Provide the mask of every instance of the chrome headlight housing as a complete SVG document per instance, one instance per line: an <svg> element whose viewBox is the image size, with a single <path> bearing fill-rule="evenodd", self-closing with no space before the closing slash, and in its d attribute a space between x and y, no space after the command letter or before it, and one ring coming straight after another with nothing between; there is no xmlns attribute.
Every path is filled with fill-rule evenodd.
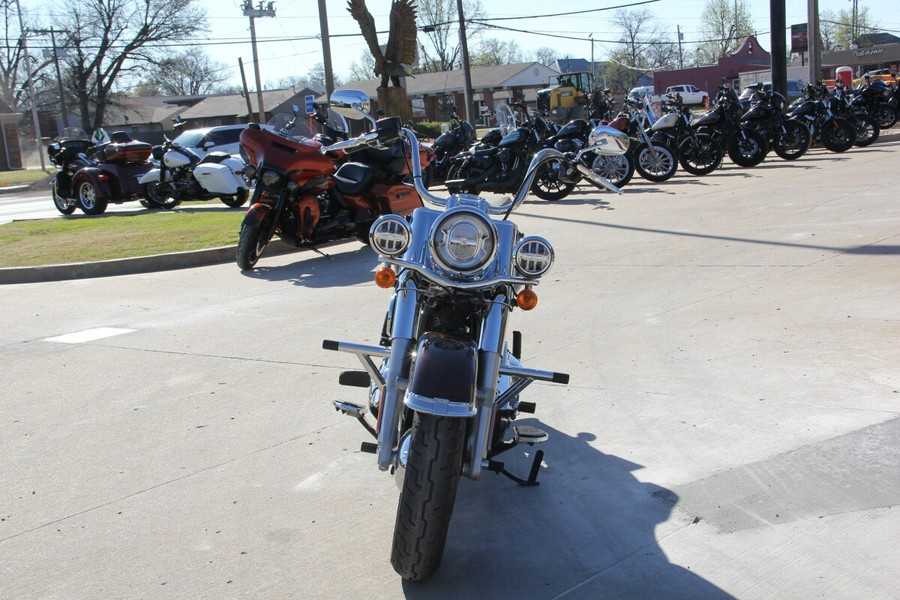
<svg viewBox="0 0 900 600"><path fill-rule="evenodd" d="M404 218L397 215L390 214L381 217L375 221L370 229L369 238L372 246L379 254L393 257L403 254L410 245L412 238L412 232L408 223Z"/></svg>
<svg viewBox="0 0 900 600"><path fill-rule="evenodd" d="M548 241L543 238L536 236L529 236L522 239L516 246L514 252L514 261L517 268L522 274L528 277L537 277L542 275L550 269L555 257L552 247Z"/></svg>
<svg viewBox="0 0 900 600"><path fill-rule="evenodd" d="M464 208L447 210L434 224L430 242L432 254L438 265L446 271L467 274L471 274L483 268L491 262L496 254L497 240L497 230L489 219L474 211Z"/></svg>

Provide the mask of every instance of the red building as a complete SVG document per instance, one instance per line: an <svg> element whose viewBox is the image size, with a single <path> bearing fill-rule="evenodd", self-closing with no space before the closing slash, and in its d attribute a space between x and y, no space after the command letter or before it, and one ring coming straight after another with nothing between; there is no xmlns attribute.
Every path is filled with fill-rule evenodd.
<svg viewBox="0 0 900 600"><path fill-rule="evenodd" d="M671 71L655 72L653 76L654 80L654 87L657 94L663 93L667 87L675 85L690 84L708 92L711 101L715 95L719 84L726 82L737 86L740 72L759 70L763 67L769 67L771 62L770 53L762 49L754 36L748 36L742 42L736 51L726 57L718 59L717 64Z"/></svg>

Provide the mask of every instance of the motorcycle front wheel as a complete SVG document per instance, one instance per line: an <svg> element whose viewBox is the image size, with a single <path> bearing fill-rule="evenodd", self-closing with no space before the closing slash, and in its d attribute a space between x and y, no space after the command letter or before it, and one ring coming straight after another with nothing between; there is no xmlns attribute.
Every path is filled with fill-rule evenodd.
<svg viewBox="0 0 900 600"><path fill-rule="evenodd" d="M808 128L798 122L789 120L784 122L784 130L778 130L773 141L773 148L776 154L781 158L785 160L796 160L805 154L809 147L811 142L811 136Z"/></svg>
<svg viewBox="0 0 900 600"><path fill-rule="evenodd" d="M701 176L709 174L720 166L723 156L722 150L718 143L708 134L698 134L695 140L691 138L685 139L678 148L679 162L683 169L693 175Z"/></svg>
<svg viewBox="0 0 900 600"><path fill-rule="evenodd" d="M156 207L168 210L172 209L181 204L181 200L178 200L172 197L174 191L172 185L167 182L155 182L147 184L145 191L145 200L150 204Z"/></svg>
<svg viewBox="0 0 900 600"><path fill-rule="evenodd" d="M635 170L634 163L627 154L617 155L608 155L598 154L591 163L591 169L600 176L605 178L618 188L621 188L629 183L633 176Z"/></svg>
<svg viewBox="0 0 900 600"><path fill-rule="evenodd" d="M729 139L728 146L728 155L732 162L743 167L752 167L756 166L762 162L768 152L768 143L765 137L754 130L747 129L742 132L738 131Z"/></svg>
<svg viewBox="0 0 900 600"><path fill-rule="evenodd" d="M575 182L565 182L559 179L557 171L545 164L539 168L531 188L531 192L539 198L550 201L557 201L569 195L576 186Z"/></svg>
<svg viewBox="0 0 900 600"><path fill-rule="evenodd" d="M70 215L76 210L76 206L70 203L59 194L58 187L56 180L51 183L51 194L54 204L58 211L64 215Z"/></svg>
<svg viewBox="0 0 900 600"><path fill-rule="evenodd" d="M833 152L844 152L850 149L855 143L857 138L855 125L844 119L838 119L826 123L822 128L820 134L820 138L822 143L825 148Z"/></svg>
<svg viewBox="0 0 900 600"><path fill-rule="evenodd" d="M897 120L897 116L891 106L886 103L882 103L875 106L870 113L872 117L877 123L881 129L888 129L894 126Z"/></svg>
<svg viewBox="0 0 900 600"><path fill-rule="evenodd" d="M397 513L391 555L391 563L397 573L406 580L416 581L425 580L436 571L441 562L460 475L466 424L464 419L416 413L413 420L410 448Z"/></svg>
<svg viewBox="0 0 900 600"><path fill-rule="evenodd" d="M248 198L249 194L247 188L239 188L234 196L227 196L219 197L222 203L231 208L238 208L244 205Z"/></svg>
<svg viewBox="0 0 900 600"><path fill-rule="evenodd" d="M646 143L642 143L634 150L635 168L644 179L653 182L662 182L671 178L677 170L678 163L673 153L666 147L654 144L652 147Z"/></svg>
<svg viewBox="0 0 900 600"><path fill-rule="evenodd" d="M244 221L241 226L236 254L236 262L241 270L248 270L253 268L271 239L270 229L272 216L271 215L261 220Z"/></svg>
<svg viewBox="0 0 900 600"><path fill-rule="evenodd" d="M857 137L854 145L861 147L869 146L876 141L880 135L880 128L873 118L866 115L862 115L857 118Z"/></svg>

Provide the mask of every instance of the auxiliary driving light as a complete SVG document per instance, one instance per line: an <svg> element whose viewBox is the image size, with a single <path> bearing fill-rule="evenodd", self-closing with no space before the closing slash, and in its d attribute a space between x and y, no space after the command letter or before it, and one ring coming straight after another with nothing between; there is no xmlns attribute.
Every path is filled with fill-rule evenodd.
<svg viewBox="0 0 900 600"><path fill-rule="evenodd" d="M276 187L280 185L282 181L282 175L274 171L266 170L268 171L264 171L260 178L260 183L265 187Z"/></svg>
<svg viewBox="0 0 900 600"><path fill-rule="evenodd" d="M514 251L514 258L516 266L521 273L529 277L536 277L542 275L548 271L554 260L554 252L549 242L541 237L533 236L529 236L521 240L517 245Z"/></svg>
<svg viewBox="0 0 900 600"><path fill-rule="evenodd" d="M410 244L412 236L411 228L405 219L397 215L385 215L376 220L370 229L369 236L372 246L380 255L397 256L406 251Z"/></svg>

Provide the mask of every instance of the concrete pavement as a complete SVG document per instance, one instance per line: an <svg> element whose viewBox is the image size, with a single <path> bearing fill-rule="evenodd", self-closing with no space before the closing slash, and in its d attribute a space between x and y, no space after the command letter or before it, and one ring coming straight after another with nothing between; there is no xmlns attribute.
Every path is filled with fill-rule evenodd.
<svg viewBox="0 0 900 600"><path fill-rule="evenodd" d="M419 586L402 583L390 568L388 557L398 491L389 475L377 471L372 456L357 450L368 434L329 406L334 397L362 403L365 392L336 385L339 371L358 366L352 357L321 350L322 338L376 344L389 294L371 284L376 257L355 242L333 246L328 257L298 254L262 258L258 270L243 274L232 264L103 278L0 287L0 406L4 467L0 498L0 596L14 598L325 598L708 599L899 598L900 465L900 210L889 177L897 169L900 143L891 142L839 155L818 151L793 164L770 160L755 169L726 168L705 178L681 177L619 196L582 189L558 204L529 200L514 217L524 231L552 241L558 261L538 288L539 307L511 317L510 328L524 331L523 359L526 366L570 372L571 385L534 384L522 396L539 407L524 420L550 432L538 488L524 489L494 475L461 483L443 564L432 580ZM526 469L530 458L518 450L502 457L516 470Z"/></svg>

